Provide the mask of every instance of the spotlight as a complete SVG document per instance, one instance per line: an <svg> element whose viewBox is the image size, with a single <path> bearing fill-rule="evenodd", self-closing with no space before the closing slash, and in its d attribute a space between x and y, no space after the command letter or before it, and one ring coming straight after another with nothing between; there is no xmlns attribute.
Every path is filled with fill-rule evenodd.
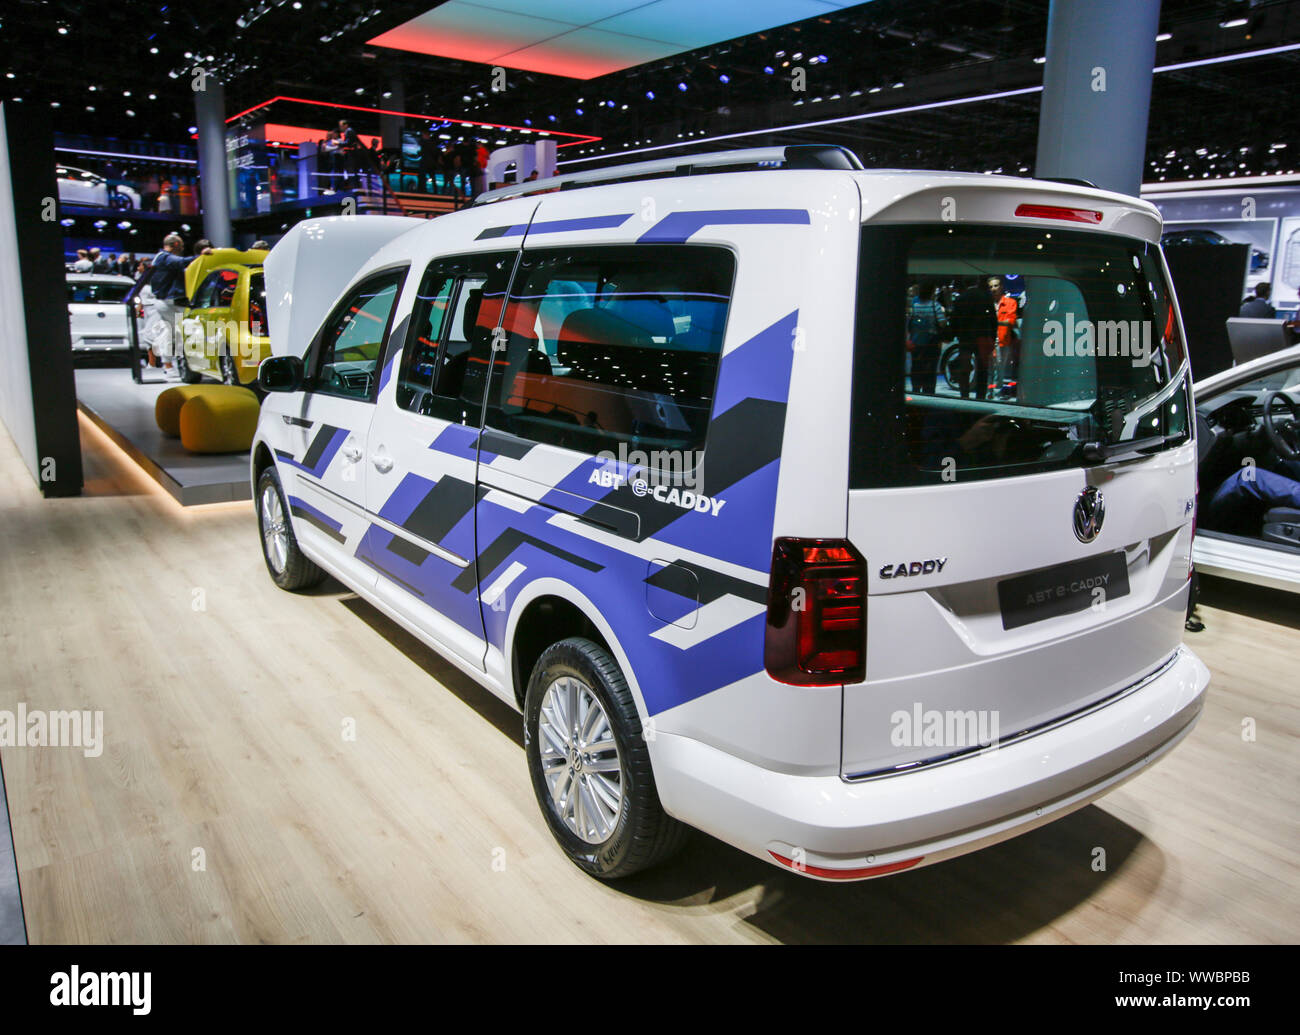
<svg viewBox="0 0 1300 1035"><path fill-rule="evenodd" d="M648 90L645 95L647 99L651 100L655 100L655 94L652 90Z"/></svg>
<svg viewBox="0 0 1300 1035"><path fill-rule="evenodd" d="M685 92L688 90L688 86L684 82L680 82L676 85L680 92Z"/></svg>

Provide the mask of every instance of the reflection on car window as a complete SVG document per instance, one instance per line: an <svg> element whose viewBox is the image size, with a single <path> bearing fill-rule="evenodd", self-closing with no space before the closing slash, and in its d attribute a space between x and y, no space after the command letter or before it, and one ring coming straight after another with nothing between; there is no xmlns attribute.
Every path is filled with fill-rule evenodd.
<svg viewBox="0 0 1300 1035"><path fill-rule="evenodd" d="M69 302L74 303L92 304L101 303L119 303L125 300L126 294L132 286L131 284L101 283L69 283L68 288Z"/></svg>
<svg viewBox="0 0 1300 1035"><path fill-rule="evenodd" d="M396 400L399 407L419 413L429 413L430 397L445 320L458 280L435 267L428 270L418 292L396 385Z"/></svg>
<svg viewBox="0 0 1300 1035"><path fill-rule="evenodd" d="M681 456L704 446L730 298L734 258L728 250L697 246L539 250L525 257L504 317L505 355L495 363L487 411L487 424L528 439L591 453L625 450L673 451Z"/></svg>
<svg viewBox="0 0 1300 1035"><path fill-rule="evenodd" d="M313 389L320 392L361 399L369 398L386 329L405 271L395 271L370 279L350 294L321 334L319 371L312 384Z"/></svg>
<svg viewBox="0 0 1300 1035"><path fill-rule="evenodd" d="M1188 433L1186 377L1179 326L1156 246L1126 238L1073 231L1042 231L1008 227L872 228L864 230L859 292L858 364L862 397L873 402L860 410L854 458L856 487L887 487L926 482L1009 476L1082 463L1086 444L1102 449L1156 438L1166 445Z"/></svg>

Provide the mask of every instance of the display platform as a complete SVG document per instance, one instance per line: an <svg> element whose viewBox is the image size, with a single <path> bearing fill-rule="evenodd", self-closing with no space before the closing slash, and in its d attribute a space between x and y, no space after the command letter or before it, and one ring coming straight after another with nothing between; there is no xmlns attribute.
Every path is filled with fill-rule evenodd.
<svg viewBox="0 0 1300 1035"><path fill-rule="evenodd" d="M27 944L26 932L21 900L2 769L0 769L0 945Z"/></svg>
<svg viewBox="0 0 1300 1035"><path fill-rule="evenodd" d="M154 412L155 400L160 392L177 384L175 380L141 385L134 382L127 368L77 369L76 388L79 408L183 506L189 506L251 499L247 454L199 455L186 452L179 439L164 436L155 423Z"/></svg>

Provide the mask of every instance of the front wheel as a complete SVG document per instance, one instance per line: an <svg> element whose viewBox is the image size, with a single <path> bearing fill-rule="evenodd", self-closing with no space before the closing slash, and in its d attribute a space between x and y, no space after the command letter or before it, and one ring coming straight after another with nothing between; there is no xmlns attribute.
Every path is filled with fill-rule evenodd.
<svg viewBox="0 0 1300 1035"><path fill-rule="evenodd" d="M326 575L318 566L304 555L297 543L277 473L273 466L263 470L257 481L257 513L265 563L274 582L282 589L293 591L309 588L320 583Z"/></svg>
<svg viewBox="0 0 1300 1035"><path fill-rule="evenodd" d="M618 666L606 650L591 640L575 637L554 644L542 654L534 668L525 699L525 747L535 795L553 835L575 865L601 879L610 880L628 876L664 860L682 846L688 829L666 814L660 804L641 723L629 688Z"/></svg>

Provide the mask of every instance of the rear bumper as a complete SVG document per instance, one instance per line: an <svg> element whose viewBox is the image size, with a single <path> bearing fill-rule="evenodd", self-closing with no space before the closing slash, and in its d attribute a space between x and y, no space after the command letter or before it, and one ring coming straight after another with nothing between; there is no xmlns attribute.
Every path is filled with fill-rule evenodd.
<svg viewBox="0 0 1300 1035"><path fill-rule="evenodd" d="M114 351L127 350L130 346L127 337L105 336L84 337L74 335L71 340L71 348L76 351Z"/></svg>
<svg viewBox="0 0 1300 1035"><path fill-rule="evenodd" d="M913 772L851 783L837 776L796 776L768 770L693 739L660 732L651 745L656 781L665 809L674 816L769 862L792 860L809 875L829 879L856 879L933 863L1005 840L1079 809L1150 765L1190 732L1200 714L1210 673L1189 649L1181 646L1166 666L1140 688L1095 711L1014 744Z"/></svg>

